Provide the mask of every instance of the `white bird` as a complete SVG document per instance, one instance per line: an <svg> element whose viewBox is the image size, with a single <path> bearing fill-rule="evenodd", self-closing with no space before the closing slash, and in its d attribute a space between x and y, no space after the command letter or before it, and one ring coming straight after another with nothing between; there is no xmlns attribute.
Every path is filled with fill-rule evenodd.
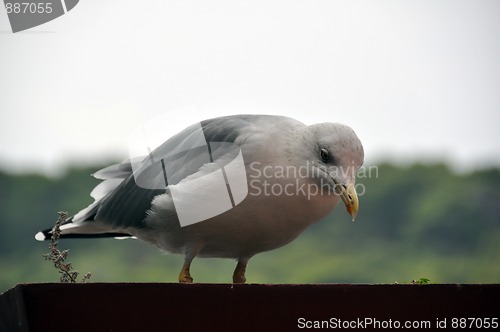
<svg viewBox="0 0 500 332"><path fill-rule="evenodd" d="M267 115L237 115L206 120L189 127L166 141L140 161L131 160L104 168L93 175L103 181L90 194L96 199L91 205L66 220L61 227L61 237L134 237L151 244L166 252L184 255L185 260L179 276L179 282L189 283L193 281L190 272L191 261L196 257L234 258L238 262L233 274L233 283L244 283L247 263L253 255L281 247L292 241L308 227L330 213L342 199L354 222L358 212L358 199L355 188L356 172L363 162L364 154L361 142L350 127L336 123L322 123L308 126L291 118ZM35 238L41 241L51 238L52 228L36 234Z"/></svg>

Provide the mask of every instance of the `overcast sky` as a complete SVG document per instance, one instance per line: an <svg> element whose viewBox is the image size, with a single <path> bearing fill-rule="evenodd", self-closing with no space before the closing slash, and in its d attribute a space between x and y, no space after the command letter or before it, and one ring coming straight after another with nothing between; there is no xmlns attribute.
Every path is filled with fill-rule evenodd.
<svg viewBox="0 0 500 332"><path fill-rule="evenodd" d="M126 158L130 132L144 121L162 114L167 137L193 122L216 116L243 113L265 113L287 115L309 124L321 122L340 122L351 125L364 144L367 163L387 158L400 162L444 160L463 170L500 164L500 0L430 1L321 1L251 1L81 0L74 9L58 19L24 32L12 34L5 9L0 7L0 168L19 171L38 170L54 174L69 163L83 163Z"/></svg>

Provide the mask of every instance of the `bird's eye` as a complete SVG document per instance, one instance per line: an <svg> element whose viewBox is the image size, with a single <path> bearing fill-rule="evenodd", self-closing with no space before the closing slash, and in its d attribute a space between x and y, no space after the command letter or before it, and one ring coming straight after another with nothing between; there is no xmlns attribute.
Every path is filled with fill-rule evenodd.
<svg viewBox="0 0 500 332"><path fill-rule="evenodd" d="M330 155L327 149L325 148L321 148L320 152L320 156L323 162L327 163L330 159Z"/></svg>

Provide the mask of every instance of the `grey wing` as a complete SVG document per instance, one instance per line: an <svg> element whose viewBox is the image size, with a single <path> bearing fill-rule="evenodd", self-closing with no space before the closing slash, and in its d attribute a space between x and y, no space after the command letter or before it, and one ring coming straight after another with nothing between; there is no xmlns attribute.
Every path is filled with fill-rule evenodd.
<svg viewBox="0 0 500 332"><path fill-rule="evenodd" d="M218 118L207 120L189 127L169 139L151 152L151 154L140 161L127 161L117 165L113 165L94 173L95 177L105 180L94 189L92 196L97 199L92 205L75 216L76 221L96 221L109 225L112 229L132 227L140 228L144 226L144 220L154 198L165 192L168 185L175 185L187 177L196 173L205 165L211 163L226 153L228 148L216 143L238 144L238 140L243 140L247 132L251 132L251 127L255 126L255 121L259 116L234 116Z"/></svg>

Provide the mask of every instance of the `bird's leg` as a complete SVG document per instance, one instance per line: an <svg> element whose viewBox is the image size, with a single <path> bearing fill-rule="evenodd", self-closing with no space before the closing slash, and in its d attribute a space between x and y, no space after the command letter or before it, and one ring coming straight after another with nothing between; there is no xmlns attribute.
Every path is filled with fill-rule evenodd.
<svg viewBox="0 0 500 332"><path fill-rule="evenodd" d="M186 255L185 260L179 275L179 282L182 283L192 283L193 279L190 274L190 266L194 256L188 255Z"/></svg>
<svg viewBox="0 0 500 332"><path fill-rule="evenodd" d="M246 282L245 274L246 270L246 267L249 259L247 258L241 258L243 259L239 259L236 267L233 274L233 283L238 283L242 284Z"/></svg>

